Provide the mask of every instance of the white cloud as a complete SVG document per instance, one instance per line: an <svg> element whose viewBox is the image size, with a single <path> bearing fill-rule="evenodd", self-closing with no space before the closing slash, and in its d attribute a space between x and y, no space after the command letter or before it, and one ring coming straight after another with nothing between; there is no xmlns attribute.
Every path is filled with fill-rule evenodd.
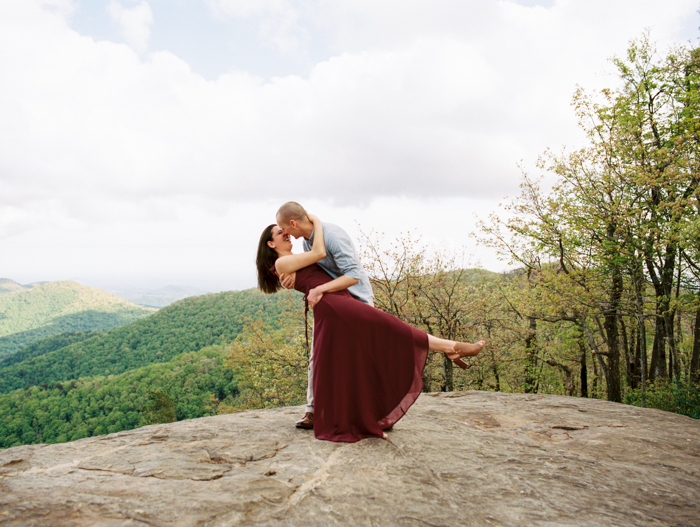
<svg viewBox="0 0 700 527"><path fill-rule="evenodd" d="M66 16L72 13L75 9L75 0L39 0L38 4L43 8L47 10L58 14L62 16Z"/></svg>
<svg viewBox="0 0 700 527"><path fill-rule="evenodd" d="M300 19L304 10L309 8L306 2L292 2L288 0L207 0L207 4L218 14L237 18L251 18L256 20L258 25L258 36L266 45L278 51L284 56L300 56L304 54L309 43L310 37L309 31L302 25Z"/></svg>
<svg viewBox="0 0 700 527"><path fill-rule="evenodd" d="M287 0L206 0L209 5L214 9L219 10L221 13L236 17L244 17L268 15L275 16L293 11L292 3Z"/></svg>
<svg viewBox="0 0 700 527"><path fill-rule="evenodd" d="M237 70L210 82L193 73L186 62L167 51L139 55L146 47L153 16L146 1L130 9L112 2L113 15L131 32L131 47L81 36L66 24L73 3L25 1L0 3L0 128L0 238L17 250L25 243L87 246L100 236L119 250L130 236L143 240L133 251L146 251L150 234L175 246L195 243L196 235L179 238L185 224L195 231L216 233L206 243L219 249L230 269L248 269L251 253L223 240L230 225L235 235L255 243L267 217L272 219L278 204L288 199L325 205L328 218L342 224L366 217L379 227L396 223L428 228L427 236L442 240L443 222L456 226L481 203L493 205L504 196L518 193L519 159L531 167L544 148L575 144L580 139L569 104L576 83L590 88L616 82L605 59L624 52L628 41L650 26L661 47L680 40L681 28L696 17L697 1L557 0L551 8L525 7L509 1L371 2L367 0L298 3L284 1L238 2L217 0L223 14L274 24L289 21L288 29L276 32L303 43L303 35L319 29L334 36L327 59L315 65L307 78L292 76L264 80ZM238 213L249 215L242 224Z"/></svg>
<svg viewBox="0 0 700 527"><path fill-rule="evenodd" d="M150 6L147 1L142 0L140 4L130 8L124 7L121 3L116 0L111 0L107 7L108 13L120 26L122 35L126 42L138 52L143 54L148 48L148 42L151 30L150 27L153 22L153 15Z"/></svg>
<svg viewBox="0 0 700 527"><path fill-rule="evenodd" d="M411 10L412 4L344 3L355 10L336 18L355 20L360 42L390 25L385 50L367 41L367 49L343 53L315 66L307 79L290 76L266 82L239 71L209 83L190 71L188 65L168 52L151 53L145 60L123 47L78 36L54 17L15 19L13 26L24 25L4 50L25 49L23 62L11 51L2 54L7 80L0 89L6 103L4 125L0 128L7 150L0 160L5 187L2 201L27 192L28 181L38 197L62 195L87 184L96 194L130 200L159 195L197 194L222 199L249 199L265 192L282 197L302 186L307 193L343 203L369 203L375 196L499 196L515 188L516 162L524 158L530 162L542 150L578 140L569 103L575 84L597 82L592 76L605 68L605 58L638 33L635 25L623 36L609 37L616 45L604 46L602 37L583 45L595 26L595 16L571 1L556 3L552 9L522 7L509 2L493 2L456 10L450 18L443 2L434 9ZM233 13L285 12L288 2L226 3ZM150 7L144 2L130 11L114 3L114 10L140 21L150 19ZM653 9L658 23L678 18ZM481 26L477 35L459 31L461 22L468 28ZM352 30L339 22L341 35ZM389 25L390 13L396 13L395 24Z"/></svg>

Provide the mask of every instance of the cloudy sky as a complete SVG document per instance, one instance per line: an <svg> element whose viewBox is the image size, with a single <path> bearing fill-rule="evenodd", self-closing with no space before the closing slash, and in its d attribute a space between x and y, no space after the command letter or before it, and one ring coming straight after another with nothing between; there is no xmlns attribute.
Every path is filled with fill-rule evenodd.
<svg viewBox="0 0 700 527"><path fill-rule="evenodd" d="M623 54L629 42L649 29L661 52L676 43L698 44L699 0L174 0L2 0L0 12L0 275L21 282L67 279L98 286L121 283L197 285L214 291L254 286L254 252L260 233L283 201L298 200L311 211L358 236L361 229L383 231L388 239L410 230L430 244L464 247L474 263L497 272L507 266L470 239L477 217L485 218L506 197L518 194L519 162L533 171L536 158L548 147L556 151L582 144L570 103L576 84L592 90L618 82L607 58Z"/></svg>

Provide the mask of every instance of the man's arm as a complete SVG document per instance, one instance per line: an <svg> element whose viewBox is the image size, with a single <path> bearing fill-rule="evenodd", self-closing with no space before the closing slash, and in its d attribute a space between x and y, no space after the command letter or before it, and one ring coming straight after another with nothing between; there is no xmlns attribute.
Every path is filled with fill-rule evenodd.
<svg viewBox="0 0 700 527"><path fill-rule="evenodd" d="M351 240L345 231L333 225L334 228L330 229L325 241L326 246L327 258L333 261L336 267L333 271L332 275L339 274L339 276L332 281L311 290L307 296L310 306L313 307L321 300L323 293L345 290L359 283L362 275L362 268Z"/></svg>
<svg viewBox="0 0 700 527"><path fill-rule="evenodd" d="M310 307L313 309L315 306L321 299L324 293L344 290L358 283L359 279L352 278L346 275L340 277L319 286L308 292L307 299Z"/></svg>
<svg viewBox="0 0 700 527"><path fill-rule="evenodd" d="M362 276L362 266L356 254L354 246L348 235L340 229L334 230L332 235L326 237L326 250L327 254L335 263L339 270L341 275L347 276L356 279L358 282Z"/></svg>

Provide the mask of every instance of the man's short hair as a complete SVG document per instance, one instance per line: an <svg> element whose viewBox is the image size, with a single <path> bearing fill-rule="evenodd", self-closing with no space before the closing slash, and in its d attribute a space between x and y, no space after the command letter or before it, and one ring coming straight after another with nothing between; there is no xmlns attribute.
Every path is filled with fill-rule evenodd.
<svg viewBox="0 0 700 527"><path fill-rule="evenodd" d="M277 212L276 216L277 222L287 224L292 220L303 221L308 219L308 214L302 206L296 202L291 201L282 205Z"/></svg>

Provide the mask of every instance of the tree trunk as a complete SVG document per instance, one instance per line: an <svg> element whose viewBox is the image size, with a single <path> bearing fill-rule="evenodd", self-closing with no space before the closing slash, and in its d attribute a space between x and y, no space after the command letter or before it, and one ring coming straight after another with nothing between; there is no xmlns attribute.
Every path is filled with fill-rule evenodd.
<svg viewBox="0 0 700 527"><path fill-rule="evenodd" d="M454 374L453 370L454 364L446 355L444 355L443 368L444 376L441 391L446 392L450 392L454 391Z"/></svg>
<svg viewBox="0 0 700 527"><path fill-rule="evenodd" d="M670 303L673 292L673 277L677 252L675 244L670 244L666 247L662 266L659 266L660 275L656 273L658 269L654 266L653 253L647 246L647 254L645 259L650 278L654 287L656 298L656 333L652 353L650 377L652 381L657 378L666 378L674 372L673 357L675 349L670 350L670 363L672 367L667 370L666 359L666 343L668 338L669 344L674 345L672 341L673 329L672 320L669 316L671 311Z"/></svg>
<svg viewBox="0 0 700 527"><path fill-rule="evenodd" d="M608 345L608 374L606 378L607 382L608 400L615 402L622 402L621 391L620 366L619 360L620 356L618 326L618 308L622 293L622 277L618 267L613 267L612 272L612 288L611 288L609 305L604 317L604 324Z"/></svg>
<svg viewBox="0 0 700 527"><path fill-rule="evenodd" d="M631 355L630 351L631 347L628 338L627 328L623 318L621 315L619 318L619 328L621 333L622 339L622 355L621 360L624 360L625 364L625 374L628 386L630 383L630 371Z"/></svg>
<svg viewBox="0 0 700 527"><path fill-rule="evenodd" d="M617 316L613 313L609 313L605 315L605 328L608 340L608 367L607 384L608 400L614 402L621 402L620 370L619 359L619 340L617 324Z"/></svg>
<svg viewBox="0 0 700 527"><path fill-rule="evenodd" d="M648 366L648 357L646 341L646 323L642 313L641 313L638 320L639 330L640 358L640 367L639 371L640 375L641 391L641 406L645 407L646 383L649 375Z"/></svg>
<svg viewBox="0 0 700 527"><path fill-rule="evenodd" d="M693 349L690 364L690 378L693 382L700 383L700 307L698 307L696 311L696 315L694 329Z"/></svg>
<svg viewBox="0 0 700 527"><path fill-rule="evenodd" d="M431 355L434 353L429 352L428 357L425 368L424 368L422 373L423 387L422 391L428 393L430 392L432 379L430 373L431 368L429 367L431 358Z"/></svg>
<svg viewBox="0 0 700 527"><path fill-rule="evenodd" d="M652 382L657 379L667 378L664 336L665 334L663 320L663 316L659 314L657 306L657 314L655 320L655 334L652 349L651 363L649 370L649 378Z"/></svg>
<svg viewBox="0 0 700 527"><path fill-rule="evenodd" d="M592 392L593 398L599 398L599 390L598 386L599 380L599 376L597 364L595 356L594 355L592 362L594 373L592 387Z"/></svg>
<svg viewBox="0 0 700 527"><path fill-rule="evenodd" d="M600 398L599 382L600 378L600 374L597 367L600 366L607 383L607 379L608 375L606 366L600 354L597 354L597 345L593 334L584 318L581 322L587 339L589 344L589 348L593 354L592 363L594 371L592 386L592 398ZM599 328L601 325L598 321Z"/></svg>
<svg viewBox="0 0 700 527"><path fill-rule="evenodd" d="M573 396L574 388L574 384L572 374L572 370L569 366L552 359L544 361L550 365L559 368L564 374L565 396Z"/></svg>
<svg viewBox="0 0 700 527"><path fill-rule="evenodd" d="M644 316L644 304L643 293L645 282L643 275L641 262L638 261L633 270L633 279L635 294L636 313L637 325L637 348L635 351L635 361L637 372L636 378L641 385L642 395L642 403L644 400L646 385L646 381L648 377L648 370L646 332L646 324Z"/></svg>
<svg viewBox="0 0 700 527"><path fill-rule="evenodd" d="M627 359L627 382L631 389L636 389L638 384L638 360L639 354L638 331L632 326L629 332L630 341L629 348L629 353Z"/></svg>
<svg viewBox="0 0 700 527"><path fill-rule="evenodd" d="M666 312L664 316L664 325L666 329L666 338L667 336L669 354L668 359L668 371L669 377L673 375L674 380L678 381L680 377L680 363L677 356L677 349L674 329L675 309L670 312Z"/></svg>
<svg viewBox="0 0 700 527"><path fill-rule="evenodd" d="M537 345L536 338L537 322L535 318L529 318L529 330L525 342L525 351L526 355L525 366L525 393L537 393L538 386L537 379Z"/></svg>
<svg viewBox="0 0 700 527"><path fill-rule="evenodd" d="M494 375L495 381L495 389L497 392L501 392L500 379L500 374L498 369L498 365L496 359L493 348L490 348L492 360L492 370ZM488 342L490 342L492 337L491 332L491 326L490 324L486 326Z"/></svg>
<svg viewBox="0 0 700 527"><path fill-rule="evenodd" d="M588 389L587 366L587 361L585 341L585 337L583 333L583 329L581 327L578 341L580 356L580 396L584 398L588 398Z"/></svg>

